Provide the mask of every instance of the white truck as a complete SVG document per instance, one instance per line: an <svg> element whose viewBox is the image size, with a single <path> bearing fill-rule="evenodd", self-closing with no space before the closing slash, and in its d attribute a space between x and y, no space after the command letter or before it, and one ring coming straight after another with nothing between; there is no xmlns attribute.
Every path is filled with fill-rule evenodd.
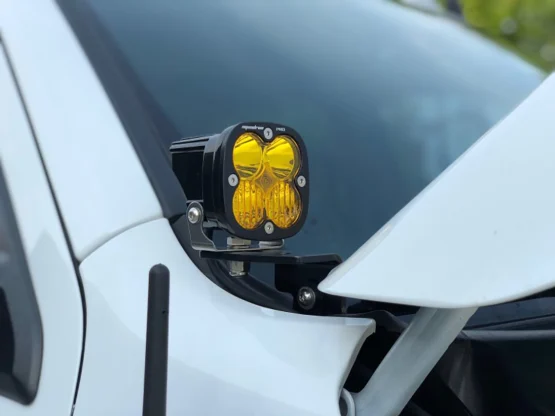
<svg viewBox="0 0 555 416"><path fill-rule="evenodd" d="M0 416L187 415L342 416L548 414L554 410L550 384L555 309L548 298L555 283L554 159L555 80L445 17L417 12L389 2L213 1L1 0L0 11Z"/></svg>

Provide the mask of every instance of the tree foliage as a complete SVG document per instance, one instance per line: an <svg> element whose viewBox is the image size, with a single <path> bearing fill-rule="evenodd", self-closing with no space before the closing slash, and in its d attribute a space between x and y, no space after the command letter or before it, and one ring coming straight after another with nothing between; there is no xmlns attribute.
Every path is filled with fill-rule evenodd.
<svg viewBox="0 0 555 416"><path fill-rule="evenodd" d="M488 36L510 48L537 65L549 71L555 70L555 0L459 0L463 15L467 23Z"/></svg>

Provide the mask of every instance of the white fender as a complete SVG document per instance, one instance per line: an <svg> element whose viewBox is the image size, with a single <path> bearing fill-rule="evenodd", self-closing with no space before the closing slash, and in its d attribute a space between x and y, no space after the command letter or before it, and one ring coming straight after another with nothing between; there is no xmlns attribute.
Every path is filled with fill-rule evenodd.
<svg viewBox="0 0 555 416"><path fill-rule="evenodd" d="M121 415L141 415L143 392L148 284L148 270L157 263L165 263L171 274L168 358L167 415L207 416L211 415L314 416L339 416L339 397L346 378L364 341L375 329L375 321L368 319L308 316L270 310L244 301L226 292L207 278L184 252L166 219L160 219L128 229L93 252L79 267L86 296L87 320L83 365L74 416Z"/></svg>
<svg viewBox="0 0 555 416"><path fill-rule="evenodd" d="M500 303L517 299L555 287L555 75L552 75L509 115L486 134L344 263L338 267L320 284L319 289L326 293L362 299L439 308L466 308Z"/></svg>

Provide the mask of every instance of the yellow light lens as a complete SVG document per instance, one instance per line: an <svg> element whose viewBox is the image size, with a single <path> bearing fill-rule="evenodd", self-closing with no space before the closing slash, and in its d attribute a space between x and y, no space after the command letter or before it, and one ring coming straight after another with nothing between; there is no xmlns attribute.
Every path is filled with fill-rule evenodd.
<svg viewBox="0 0 555 416"><path fill-rule="evenodd" d="M234 146L232 155L234 167L240 179L233 197L232 208L235 219L240 226L248 231L258 228L264 221L270 220L278 227L284 229L292 227L300 217L302 210L301 198L293 183L301 165L301 155L297 144L292 138L282 135L278 136L268 144L264 143L255 133L244 133L237 140Z"/></svg>
<svg viewBox="0 0 555 416"><path fill-rule="evenodd" d="M269 219L277 226L285 229L291 227L299 219L302 210L300 197L297 191L291 183L279 181L269 191L266 195L265 202L266 214Z"/></svg>
<svg viewBox="0 0 555 416"><path fill-rule="evenodd" d="M271 172L277 179L291 180L298 171L300 163L300 159L298 147L289 137L281 135L275 138L266 148L264 153L265 161Z"/></svg>
<svg viewBox="0 0 555 416"><path fill-rule="evenodd" d="M243 133L237 140L234 146L232 155L234 167L239 177L245 179L250 179L256 177L260 172L262 168L263 150L261 139L256 134L250 133Z"/></svg>
<svg viewBox="0 0 555 416"><path fill-rule="evenodd" d="M235 218L238 224L245 229L250 230L257 228L262 222L264 218L264 192L260 186L254 182L249 180L241 180L233 196L232 208Z"/></svg>

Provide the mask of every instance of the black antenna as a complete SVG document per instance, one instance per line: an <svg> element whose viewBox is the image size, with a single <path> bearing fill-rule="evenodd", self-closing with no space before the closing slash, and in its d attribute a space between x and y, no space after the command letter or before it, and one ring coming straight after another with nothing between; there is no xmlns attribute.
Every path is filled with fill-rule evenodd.
<svg viewBox="0 0 555 416"><path fill-rule="evenodd" d="M149 279L147 323L143 403L143 416L166 416L167 379L168 357L168 326L169 304L169 270L164 264L157 264L150 269Z"/></svg>

